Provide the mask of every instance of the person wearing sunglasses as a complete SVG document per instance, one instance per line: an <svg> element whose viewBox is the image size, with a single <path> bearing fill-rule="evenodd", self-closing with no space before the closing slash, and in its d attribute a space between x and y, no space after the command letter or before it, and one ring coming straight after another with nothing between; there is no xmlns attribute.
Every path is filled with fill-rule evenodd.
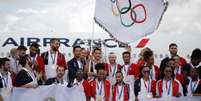
<svg viewBox="0 0 201 101"><path fill-rule="evenodd" d="M156 91L156 81L151 79L150 76L150 67L148 66L143 66L141 69L141 77L142 75L141 79L136 80L134 84L134 85L135 101L146 99L152 98L155 97Z"/></svg>
<svg viewBox="0 0 201 101"><path fill-rule="evenodd" d="M166 66L164 70L164 77L161 77L164 79L159 80L156 85L156 95L157 93L156 97L178 97L183 96L183 89L181 83L179 81L174 79L174 73L172 68L168 66Z"/></svg>

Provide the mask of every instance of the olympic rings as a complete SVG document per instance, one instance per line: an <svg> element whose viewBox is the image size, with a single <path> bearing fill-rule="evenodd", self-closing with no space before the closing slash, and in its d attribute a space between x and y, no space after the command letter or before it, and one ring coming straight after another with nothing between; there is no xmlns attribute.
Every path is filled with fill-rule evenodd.
<svg viewBox="0 0 201 101"><path fill-rule="evenodd" d="M119 16L119 12L115 10L114 6L112 5L114 4L111 5L112 9L112 14L115 16Z"/></svg>
<svg viewBox="0 0 201 101"><path fill-rule="evenodd" d="M143 4L138 4L136 5L132 8L130 13L131 17L131 19L134 21L132 22L141 23L145 22L146 18L147 20L147 15L146 10ZM136 16L136 12L133 10L139 7L142 7L144 11L144 19L140 20L137 20ZM132 13L134 12L135 16L135 18L134 18Z"/></svg>
<svg viewBox="0 0 201 101"><path fill-rule="evenodd" d="M129 24L125 24L125 23L122 18L122 15L124 14L120 14L120 20L122 25L126 27L131 27L134 23L134 21L133 21ZM136 14L134 13L135 18L136 16ZM126 8L125 7L125 9L126 9Z"/></svg>
<svg viewBox="0 0 201 101"><path fill-rule="evenodd" d="M132 3L131 0L128 0L128 6L120 8L120 5L118 0L110 0L112 3L112 13L114 16L118 16L120 17L120 21L123 26L126 27L130 27L136 23L144 23L146 21L147 17L147 13L146 9L144 5L139 3L140 4L137 4L132 7ZM144 17L143 19L139 19L135 10L135 9L139 8L143 9L144 13ZM123 14L127 14L130 16L128 16L131 20L132 22L126 24L125 22L127 22L123 19L122 15L125 15ZM113 4L116 3L116 10Z"/></svg>
<svg viewBox="0 0 201 101"><path fill-rule="evenodd" d="M128 0L129 4L128 7L124 7L121 9L120 10L119 2L120 1L116 0L116 5L118 9L118 12L119 10L120 14L124 14L128 12L129 12L129 11L131 8L131 0Z"/></svg>

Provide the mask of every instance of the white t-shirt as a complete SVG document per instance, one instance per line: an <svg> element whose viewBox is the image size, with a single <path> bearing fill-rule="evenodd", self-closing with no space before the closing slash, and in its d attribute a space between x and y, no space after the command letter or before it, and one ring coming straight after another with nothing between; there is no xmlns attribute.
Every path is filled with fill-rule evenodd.
<svg viewBox="0 0 201 101"><path fill-rule="evenodd" d="M79 69L83 69L83 65L81 61L79 60L77 60L78 65Z"/></svg>

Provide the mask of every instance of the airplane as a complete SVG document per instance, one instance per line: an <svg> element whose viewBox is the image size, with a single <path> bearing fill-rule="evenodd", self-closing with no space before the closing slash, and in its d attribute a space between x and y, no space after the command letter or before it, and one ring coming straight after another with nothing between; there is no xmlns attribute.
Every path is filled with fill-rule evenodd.
<svg viewBox="0 0 201 101"><path fill-rule="evenodd" d="M9 56L9 52L11 48L18 47L16 46L23 45L29 47L33 42L37 42L39 43L41 47L40 48L41 52L47 51L49 48L49 42L51 38L59 38L59 39L61 43L60 51L65 55L67 60L71 59L73 56L72 51L72 47L75 45L79 45L86 49L90 49L92 38L91 39L92 34L90 33L82 33L78 32L80 33L65 33L61 34L57 33L54 34L50 33L47 37L47 33L36 33L32 34L28 33L1 33L0 42L0 57L2 57ZM132 61L135 62L138 60L140 51L144 48L147 47L151 48L154 52L155 62L155 64L160 65L160 61L164 58L169 55L168 46L171 43L176 43L178 46L178 54L183 57L189 62L190 56L194 48L201 48L201 46L197 43L201 43L200 37L189 35L191 34L183 34L182 38L179 34L175 33L173 34L153 34L140 39L133 43L129 44L130 47L131 45L132 53ZM113 39L109 37L110 36L106 33L94 33L93 43L92 45L95 46L99 46L102 48L103 54L103 58L107 60L107 55L111 52L115 52L117 56L117 62L121 64L123 63L121 53L124 51L126 51L125 46L117 42Z"/></svg>

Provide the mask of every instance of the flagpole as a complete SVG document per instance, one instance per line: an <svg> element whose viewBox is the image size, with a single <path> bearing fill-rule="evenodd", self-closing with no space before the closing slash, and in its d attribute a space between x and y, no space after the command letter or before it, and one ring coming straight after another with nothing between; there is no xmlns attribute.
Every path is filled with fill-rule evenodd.
<svg viewBox="0 0 201 101"><path fill-rule="evenodd" d="M91 69L91 61L92 63L91 57L92 59L93 46L94 37L95 29L95 23L94 19L95 15L95 11L96 1L94 0L95 1L94 4L94 10L93 14L94 12L93 16L94 14L93 18L92 22L93 20L92 25L92 33L91 38L90 51L90 57L89 66L89 70L87 71L92 72L90 71Z"/></svg>
<svg viewBox="0 0 201 101"><path fill-rule="evenodd" d="M90 59L92 58L91 55L92 57L93 47L94 36L95 26L95 21L93 19L92 28L92 33L91 38L90 51L90 55L89 68L88 72L92 72L90 71L91 69L91 64L92 60Z"/></svg>

